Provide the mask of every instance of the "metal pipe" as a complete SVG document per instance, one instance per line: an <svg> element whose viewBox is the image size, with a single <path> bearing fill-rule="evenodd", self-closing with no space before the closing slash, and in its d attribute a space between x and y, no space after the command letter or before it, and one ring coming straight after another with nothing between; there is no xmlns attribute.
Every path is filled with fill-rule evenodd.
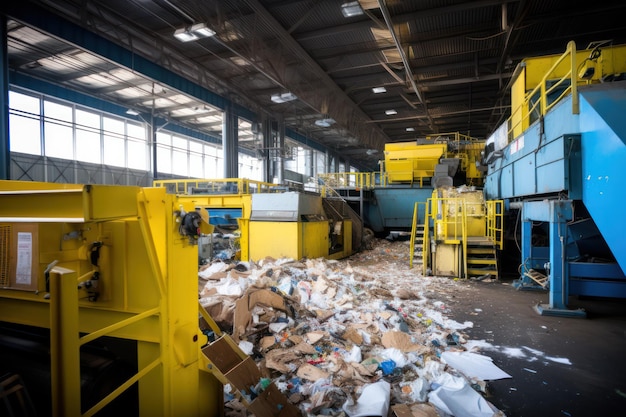
<svg viewBox="0 0 626 417"><path fill-rule="evenodd" d="M422 104L430 123L431 128L433 128L433 121L428 111L425 100L423 99L415 81L411 68L406 55L396 35L391 18L385 0L378 0L379 7L389 30L391 34L397 49L401 57L407 76L418 99Z"/></svg>

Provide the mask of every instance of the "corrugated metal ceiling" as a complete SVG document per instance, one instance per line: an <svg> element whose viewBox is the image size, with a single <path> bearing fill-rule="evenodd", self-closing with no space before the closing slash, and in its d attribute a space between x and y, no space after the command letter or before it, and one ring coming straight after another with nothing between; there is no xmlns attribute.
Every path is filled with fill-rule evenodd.
<svg viewBox="0 0 626 417"><path fill-rule="evenodd" d="M571 39L581 48L596 40L613 39L614 43L626 43L625 2L572 3L568 0L529 1L523 0L432 0L406 1L360 0L365 13L347 18L341 14L341 0L152 0L23 0L18 6L2 5L10 19L12 8L32 4L106 38L260 115L285 121L287 127L344 154L357 166L375 168L381 155L366 150L381 150L386 142L404 141L439 132L456 132L483 138L495 129L508 105L507 83L517 63L525 57L563 52ZM87 51L77 51L75 46L9 20L8 35L10 69L129 106L140 107L156 103L154 110L215 134L219 129L220 112L208 103L183 97L170 86L158 86L170 94L155 94L152 81L109 60L104 60ZM172 37L174 29L204 22L216 31L216 36L183 44ZM269 100L272 94L290 91L299 96L296 102L277 104ZM381 8L386 7L402 50L397 48ZM315 120L329 115L338 122L328 129L314 125ZM386 86L387 93L373 94L371 87ZM408 57L409 69L403 65L401 51ZM255 141L242 140L242 146L254 147ZM384 111L393 108L398 115L386 116ZM409 75L414 76L419 96L413 87Z"/></svg>

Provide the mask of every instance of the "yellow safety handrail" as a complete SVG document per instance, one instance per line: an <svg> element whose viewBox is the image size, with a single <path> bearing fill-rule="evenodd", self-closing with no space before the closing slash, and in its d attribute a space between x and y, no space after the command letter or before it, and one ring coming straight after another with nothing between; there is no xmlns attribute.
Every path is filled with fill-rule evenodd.
<svg viewBox="0 0 626 417"><path fill-rule="evenodd" d="M503 214L504 200L490 200L486 202L487 204L487 235L501 251L503 248Z"/></svg>
<svg viewBox="0 0 626 417"><path fill-rule="evenodd" d="M425 253L425 249L426 231L425 231L428 218L426 207L426 202L415 202L412 223L412 228L410 242L410 268L414 267L413 266L413 262L415 253L415 239L417 232L417 226L424 224L424 235L422 238L422 256L423 264L425 261L424 255ZM422 219L420 219L420 206L424 206L424 215Z"/></svg>
<svg viewBox="0 0 626 417"><path fill-rule="evenodd" d="M243 178L219 178L215 179L183 179L153 180L153 187L165 187L167 192L171 194L188 195L193 190L198 194L230 194L243 195L259 193L267 193L285 191L276 184L259 181Z"/></svg>
<svg viewBox="0 0 626 417"><path fill-rule="evenodd" d="M414 207L413 213L411 233L410 242L410 250L409 267L412 268L413 266L413 262L415 250L415 237L417 229L418 215L418 206L419 202L415 202Z"/></svg>
<svg viewBox="0 0 626 417"><path fill-rule="evenodd" d="M467 229L467 202L463 200L461 209L462 215L462 227L461 225L462 233L462 240L463 262L463 268L464 278L466 279L468 278L467 273L467 240L468 236Z"/></svg>
<svg viewBox="0 0 626 417"><path fill-rule="evenodd" d="M572 99L572 114L579 114L579 98L577 92L576 46L574 41L570 41L567 46L566 51L557 59L549 70L545 73L540 82L533 90L526 94L523 102L516 108L512 109L511 115L507 120L507 134L510 142L515 137L514 132L518 129L522 131L529 126L531 117L537 109L542 117L561 100L566 96L571 93ZM559 65L569 58L569 71L548 88L547 85L549 78ZM558 97L551 101L548 100L548 95L553 92L569 80L569 84ZM539 100L531 105L531 101L539 91ZM519 121L514 124L512 120L519 116ZM525 113L523 109L529 109Z"/></svg>
<svg viewBox="0 0 626 417"><path fill-rule="evenodd" d="M422 275L425 276L427 275L427 270L430 263L430 217L431 219L430 211L431 213L430 206L433 200L429 198L425 203L424 216L424 234L423 251L422 258L423 256L422 271Z"/></svg>

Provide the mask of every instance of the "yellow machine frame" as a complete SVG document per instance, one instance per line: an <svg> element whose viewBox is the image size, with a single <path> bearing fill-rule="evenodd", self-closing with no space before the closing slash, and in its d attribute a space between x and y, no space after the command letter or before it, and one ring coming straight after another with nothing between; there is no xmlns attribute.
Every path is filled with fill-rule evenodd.
<svg viewBox="0 0 626 417"><path fill-rule="evenodd" d="M482 191L476 191L472 193L455 193L452 188L433 190L432 198L427 199L424 209L425 217L423 235L423 274L426 275L428 267L434 262L445 265L444 269L449 270L449 275L462 275L468 278L468 263L467 258L469 242L483 241L488 242L498 249L503 249L503 200L497 200L483 201L473 196L482 195ZM425 203L415 202L410 249L411 268L415 249L413 241L418 225L417 218L419 205ZM434 243L438 250L444 253L433 254L430 246Z"/></svg>
<svg viewBox="0 0 626 417"><path fill-rule="evenodd" d="M371 189L377 187L384 187L396 184L416 184L422 187L424 183L432 178L435 172L435 167L442 158L456 158L461 159L459 169L465 173L468 185L482 186L484 174L478 168L476 162L481 160L481 153L484 149L484 141L455 132L426 136L419 144L417 141L390 143L386 144L384 152L385 158L380 164L380 172L347 172L318 174L325 184L322 188L322 195L333 195L332 187L354 187L358 189Z"/></svg>
<svg viewBox="0 0 626 417"><path fill-rule="evenodd" d="M600 45L596 48L577 51L575 43L570 41L565 52L560 55L554 55L526 58L520 63L516 69L511 90L511 115L508 121L508 137L509 141L517 137L529 127L537 117L544 115L562 98L571 95L572 99L572 114L579 114L579 106L577 90L578 85L598 83L605 77L626 72L626 45Z"/></svg>
<svg viewBox="0 0 626 417"><path fill-rule="evenodd" d="M8 282L0 291L0 316L4 322L50 329L52 416L57 417L92 416L137 382L139 403L140 416L220 416L223 409L222 383L205 368L206 361L202 360L201 343L207 339L200 331L198 323L197 264L197 248L180 231L180 207L189 212L195 210L176 196L166 194L165 189L120 186L76 185L13 181L0 181L0 225L7 231L1 246L8 255L0 258L1 268L8 271ZM80 347L105 336L135 341L137 349L137 373L87 410L81 410L81 382ZM94 280L94 273L98 273L98 298L90 297L87 282ZM95 264L91 255L97 242L99 257ZM16 266L15 257L22 257L21 267ZM31 267L24 267L24 259L31 260ZM17 239L24 240L18 248Z"/></svg>
<svg viewBox="0 0 626 417"><path fill-rule="evenodd" d="M290 257L294 259L324 257L328 259L341 259L353 254L352 233L352 221L348 219L333 223L333 230L328 233L332 223L327 220L319 221L251 221L253 194L262 193L278 194L284 192L284 188L273 184L246 179L189 179L185 180L159 180L154 182L155 187L163 187L170 193L177 193L179 201L196 208L206 210L210 213L211 208L241 208L242 216L237 220L238 226L240 252L239 259L243 261L258 260L267 256L274 257ZM341 242L341 250L331 251L330 236L335 235ZM202 193L188 194L191 188L201 189Z"/></svg>

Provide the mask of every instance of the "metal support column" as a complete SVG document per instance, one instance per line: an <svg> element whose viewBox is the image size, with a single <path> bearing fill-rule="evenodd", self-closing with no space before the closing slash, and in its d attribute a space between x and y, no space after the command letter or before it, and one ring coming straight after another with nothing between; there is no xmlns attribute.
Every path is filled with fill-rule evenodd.
<svg viewBox="0 0 626 417"><path fill-rule="evenodd" d="M541 221L549 223L549 275L549 303L545 305L539 304L535 307L537 312L542 315L573 317L585 317L586 313L582 310L571 310L567 308L569 292L569 271L566 248L567 240L567 222L573 218L573 202L569 200L545 200L541 201L524 202L522 215L525 221Z"/></svg>
<svg viewBox="0 0 626 417"><path fill-rule="evenodd" d="M151 146L152 164L153 180L159 179L158 178L157 153L158 149L157 144L157 130L155 126L155 122L154 111L152 111L149 124L150 142Z"/></svg>
<svg viewBox="0 0 626 417"><path fill-rule="evenodd" d="M260 153L263 158L263 181L270 183L272 183L274 175L274 170L271 157L270 156L270 149L272 145L273 141L272 127L271 118L266 117L261 121L262 143Z"/></svg>
<svg viewBox="0 0 626 417"><path fill-rule="evenodd" d="M546 289L526 275L527 272L532 269L543 269L543 264L547 259L543 262L539 259L535 259L532 244L532 220L523 215L521 223L521 264L520 271L521 275L518 281L513 284L514 287L521 290L544 290Z"/></svg>
<svg viewBox="0 0 626 417"><path fill-rule="evenodd" d="M284 152L285 148L285 126L284 121L282 117L278 120L277 129L277 145L276 143L277 151L277 167L276 171L278 184L284 184L284 164L285 156Z"/></svg>
<svg viewBox="0 0 626 417"><path fill-rule="evenodd" d="M10 179L10 152L9 129L9 110L8 95L9 91L8 70L7 35L6 37L7 28L6 17L0 18L1 24L2 43L0 49L0 57L1 61L0 66L1 75L0 82L0 88L1 92L0 97L0 108L2 109L0 115L0 179Z"/></svg>
<svg viewBox="0 0 626 417"><path fill-rule="evenodd" d="M317 168L315 162L315 152L312 148L307 151L308 152L308 156L307 160L308 162L308 166L306 171L310 177L316 177L317 173Z"/></svg>
<svg viewBox="0 0 626 417"><path fill-rule="evenodd" d="M52 410L52 417L78 416L81 414L80 405L80 395L81 391L80 378L80 358L77 273L66 268L54 267L50 272L50 346L51 368Z"/></svg>
<svg viewBox="0 0 626 417"><path fill-rule="evenodd" d="M224 178L238 178L238 127L237 120L238 118L229 105L223 112L223 121L222 138L224 162Z"/></svg>

